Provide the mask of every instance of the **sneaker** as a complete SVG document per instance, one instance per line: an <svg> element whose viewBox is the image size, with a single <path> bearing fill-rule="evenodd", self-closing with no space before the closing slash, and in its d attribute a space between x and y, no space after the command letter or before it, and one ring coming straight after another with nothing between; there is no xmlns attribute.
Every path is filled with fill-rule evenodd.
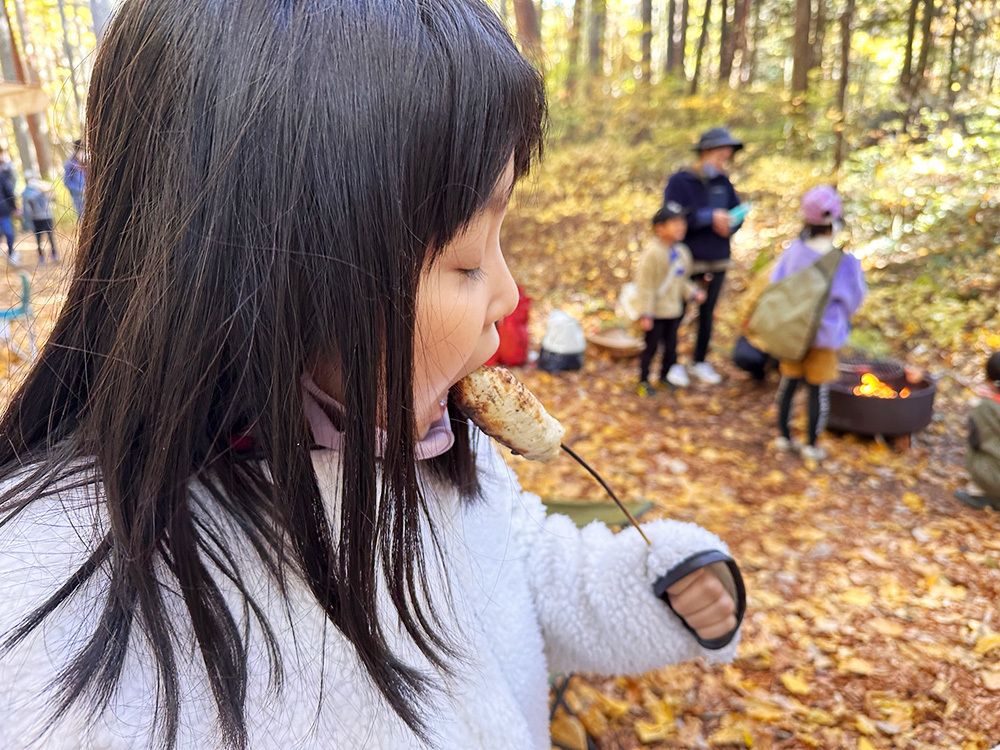
<svg viewBox="0 0 1000 750"><path fill-rule="evenodd" d="M682 388L690 385L690 380L687 372L684 366L676 362L670 367L666 377L666 381L673 386Z"/></svg>
<svg viewBox="0 0 1000 750"><path fill-rule="evenodd" d="M801 448L800 454L804 459L813 461L818 463L828 458L828 453L822 447L807 445Z"/></svg>
<svg viewBox="0 0 1000 750"><path fill-rule="evenodd" d="M706 362L699 362L692 365L692 370L695 376L703 383L714 385L721 383L722 378L714 369L710 363Z"/></svg>
<svg viewBox="0 0 1000 750"><path fill-rule="evenodd" d="M655 396L657 392L656 388L647 381L640 381L638 388L638 394L643 397L650 397Z"/></svg>
<svg viewBox="0 0 1000 750"><path fill-rule="evenodd" d="M1000 510L1000 501L995 501L983 495L962 490L955 490L954 497L966 506L980 510L988 508L996 510Z"/></svg>
<svg viewBox="0 0 1000 750"><path fill-rule="evenodd" d="M802 445L797 441L786 438L783 436L779 436L774 440L773 445L776 451L785 453L792 452L798 452L802 449Z"/></svg>

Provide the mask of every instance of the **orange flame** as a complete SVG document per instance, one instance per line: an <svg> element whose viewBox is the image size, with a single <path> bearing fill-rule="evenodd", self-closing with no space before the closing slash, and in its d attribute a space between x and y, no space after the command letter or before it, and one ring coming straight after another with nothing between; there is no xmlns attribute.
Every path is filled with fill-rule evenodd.
<svg viewBox="0 0 1000 750"><path fill-rule="evenodd" d="M877 378L873 373L864 373L861 378L861 384L855 387L853 391L855 395L888 399L903 398L909 397L911 393L909 388L903 388L898 392L890 386Z"/></svg>

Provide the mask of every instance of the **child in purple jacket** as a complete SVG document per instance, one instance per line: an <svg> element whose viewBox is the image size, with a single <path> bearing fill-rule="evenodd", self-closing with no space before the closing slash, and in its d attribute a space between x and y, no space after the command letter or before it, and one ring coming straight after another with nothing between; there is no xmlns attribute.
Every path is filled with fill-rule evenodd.
<svg viewBox="0 0 1000 750"><path fill-rule="evenodd" d="M791 439L790 424L792 401L798 387L804 380L808 389L808 425L807 444L800 449L801 455L809 460L822 461L828 454L815 443L825 428L829 407L828 384L838 379L838 351L844 344L850 331L850 319L860 306L867 292L862 269L857 258L845 252L832 281L830 296L813 344L801 362L780 361L782 379L778 394L780 436L774 445L781 451L799 448ZM801 235L785 249L772 272L770 279L772 283L814 263L834 248L833 237L842 224L843 212L841 201L834 187L823 185L811 189L802 197L801 210L806 225Z"/></svg>

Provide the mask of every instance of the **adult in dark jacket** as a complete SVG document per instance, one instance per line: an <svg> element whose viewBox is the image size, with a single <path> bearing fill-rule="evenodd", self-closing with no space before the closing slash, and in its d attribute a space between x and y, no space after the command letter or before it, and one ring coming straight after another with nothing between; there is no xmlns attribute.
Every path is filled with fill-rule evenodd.
<svg viewBox="0 0 1000 750"><path fill-rule="evenodd" d="M730 236L737 227L732 227L729 211L738 205L740 201L725 171L729 161L735 152L744 147L725 127L715 127L704 132L695 146L698 157L692 166L681 169L669 178L664 194L664 201L676 201L688 211L688 229L684 241L693 255L692 278L706 286L706 297L699 307L698 335L694 352L692 373L703 382L717 385L722 379L706 360L712 332L714 312L730 261Z"/></svg>
<svg viewBox="0 0 1000 750"><path fill-rule="evenodd" d="M17 262L17 257L14 249L15 235L12 217L17 210L16 195L14 185L16 175L6 150L0 149L0 230L6 238L8 247L8 257L11 262Z"/></svg>

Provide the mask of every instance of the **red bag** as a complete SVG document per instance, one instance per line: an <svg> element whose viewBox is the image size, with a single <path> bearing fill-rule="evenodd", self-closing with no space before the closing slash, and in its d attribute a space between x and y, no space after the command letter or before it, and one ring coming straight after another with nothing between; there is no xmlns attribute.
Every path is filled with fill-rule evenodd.
<svg viewBox="0 0 1000 750"><path fill-rule="evenodd" d="M519 366L526 363L529 347L528 319L532 300L524 295L523 290L518 284L519 300L514 311L499 322L498 329L500 342L497 352L487 361L487 365L501 364L507 366Z"/></svg>

